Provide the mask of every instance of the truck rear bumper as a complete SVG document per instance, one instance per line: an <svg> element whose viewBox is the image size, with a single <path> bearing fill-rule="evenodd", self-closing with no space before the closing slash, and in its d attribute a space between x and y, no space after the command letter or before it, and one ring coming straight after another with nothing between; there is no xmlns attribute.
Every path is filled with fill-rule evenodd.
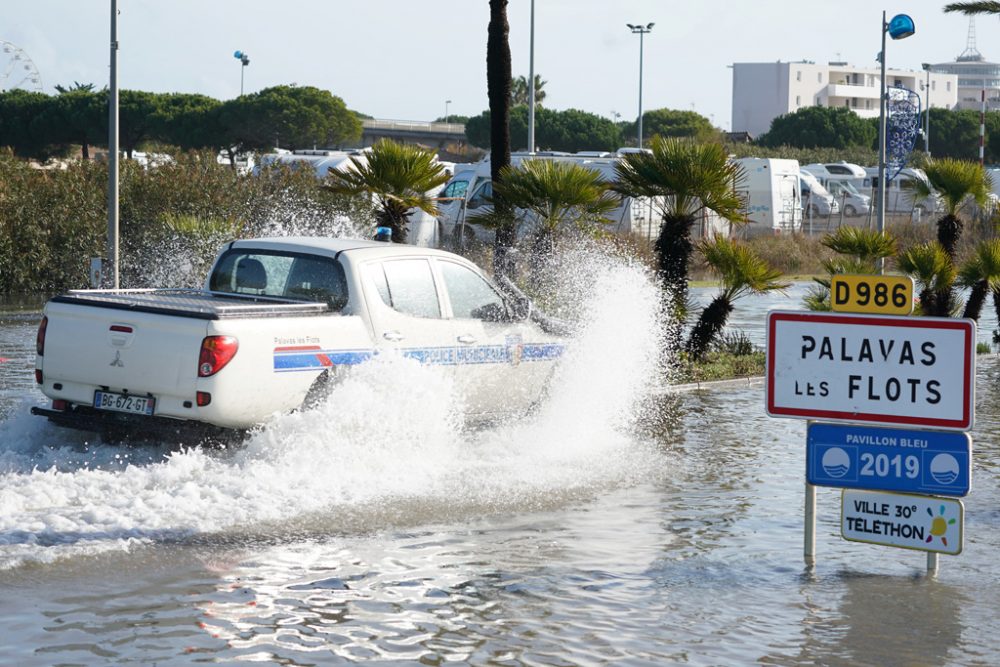
<svg viewBox="0 0 1000 667"><path fill-rule="evenodd" d="M224 428L199 422L154 416L132 415L98 410L84 406L73 406L66 411L37 407L30 408L33 415L45 417L58 426L98 433L103 437L114 442L123 442L147 439L190 445L196 445L207 440L215 443L239 440L245 435L245 431Z"/></svg>

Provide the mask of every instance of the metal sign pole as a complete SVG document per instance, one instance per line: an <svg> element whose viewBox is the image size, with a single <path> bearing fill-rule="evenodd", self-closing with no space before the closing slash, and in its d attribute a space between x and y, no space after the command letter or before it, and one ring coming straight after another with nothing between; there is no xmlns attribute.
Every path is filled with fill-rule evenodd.
<svg viewBox="0 0 1000 667"><path fill-rule="evenodd" d="M805 485L805 510L804 533L804 561L809 568L815 566L816 544L816 486L806 482Z"/></svg>

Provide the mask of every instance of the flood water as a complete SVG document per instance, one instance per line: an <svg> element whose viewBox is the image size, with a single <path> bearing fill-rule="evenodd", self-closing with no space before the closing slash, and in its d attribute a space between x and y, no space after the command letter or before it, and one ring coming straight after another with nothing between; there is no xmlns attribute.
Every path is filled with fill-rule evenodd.
<svg viewBox="0 0 1000 667"><path fill-rule="evenodd" d="M979 362L973 491L966 499L965 552L942 558L938 578L927 578L922 553L844 542L839 536L839 492L819 489L818 564L810 571L801 560L805 423L764 416L762 387L651 397L644 373L643 303L619 297L604 303L547 405L524 421L471 432L453 422L450 387L427 369L405 363L373 364L316 411L279 418L239 449L172 451L156 445L109 446L27 415L31 405L45 402L31 379L36 312L0 313L0 665L251 663L294 665L399 664L991 665L1000 663L1000 482L1000 366L993 358ZM733 318L754 340L762 341L762 314L770 307L799 308L799 297L772 296L739 304Z"/></svg>

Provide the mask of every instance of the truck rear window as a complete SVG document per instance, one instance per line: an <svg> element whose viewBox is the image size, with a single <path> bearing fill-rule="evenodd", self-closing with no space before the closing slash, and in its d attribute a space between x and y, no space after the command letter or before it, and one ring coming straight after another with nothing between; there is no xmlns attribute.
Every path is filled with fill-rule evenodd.
<svg viewBox="0 0 1000 667"><path fill-rule="evenodd" d="M333 259L311 255L262 250L250 250L233 248L225 252L216 264L209 282L209 289L215 292L285 298L303 301L327 303L332 311L342 311L348 300L348 289L342 266Z"/></svg>

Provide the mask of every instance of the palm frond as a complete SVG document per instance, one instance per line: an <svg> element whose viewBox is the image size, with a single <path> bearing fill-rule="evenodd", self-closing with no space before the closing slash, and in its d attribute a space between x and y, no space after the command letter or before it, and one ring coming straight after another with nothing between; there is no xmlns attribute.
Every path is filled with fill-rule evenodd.
<svg viewBox="0 0 1000 667"><path fill-rule="evenodd" d="M712 239L702 240L699 247L707 263L719 277L722 285L722 293L729 302L747 294L759 294L787 288L790 283L783 283L778 280L781 276L781 271L773 268L749 247L733 239L717 236Z"/></svg>
<svg viewBox="0 0 1000 667"><path fill-rule="evenodd" d="M730 161L722 144L699 144L675 138L655 136L650 144L651 151L626 155L616 166L617 182L614 189L628 196L658 198L663 217L694 216L704 208L734 222L745 222L744 203L737 191L745 178L743 167Z"/></svg>
<svg viewBox="0 0 1000 667"><path fill-rule="evenodd" d="M839 254L851 256L857 259L860 263L873 264L876 260L893 256L896 252L896 240L887 234L856 227L844 226L837 229L835 233L824 235L821 244Z"/></svg>
<svg viewBox="0 0 1000 667"><path fill-rule="evenodd" d="M405 208L418 208L432 215L437 213L436 205L427 193L444 184L449 178L443 167L435 161L434 154L418 147L385 139L375 143L364 160L355 157L351 157L351 167L345 171L330 171L324 187L334 192L347 195L372 194L379 198L385 207L388 202L395 202Z"/></svg>
<svg viewBox="0 0 1000 667"><path fill-rule="evenodd" d="M570 224L583 228L597 224L607 224L611 222L606 216L619 205L620 199L601 178L598 172L578 164L544 159L526 160L517 168L509 166L503 169L501 179L494 184L495 192L504 198L511 206L529 212L544 230L553 231Z"/></svg>
<svg viewBox="0 0 1000 667"><path fill-rule="evenodd" d="M966 201L971 199L981 206L985 203L990 190L988 176L983 167L975 162L947 158L930 160L924 169L929 182L940 195L945 205L948 214L955 216ZM926 185L918 183L918 193L921 186L926 190Z"/></svg>
<svg viewBox="0 0 1000 667"><path fill-rule="evenodd" d="M956 275L954 266L944 249L935 241L914 246L898 257L898 265L900 270L912 277L921 291L937 291L949 287L954 283Z"/></svg>
<svg viewBox="0 0 1000 667"><path fill-rule="evenodd" d="M989 14L1000 14L1000 2L990 1L985 1L981 2L961 2L949 3L944 8L944 12L949 13L962 13L966 15Z"/></svg>
<svg viewBox="0 0 1000 667"><path fill-rule="evenodd" d="M958 272L958 284L964 287L973 287L976 283L984 281L991 290L1000 287L1000 239L989 239L977 244L973 255L961 267Z"/></svg>

